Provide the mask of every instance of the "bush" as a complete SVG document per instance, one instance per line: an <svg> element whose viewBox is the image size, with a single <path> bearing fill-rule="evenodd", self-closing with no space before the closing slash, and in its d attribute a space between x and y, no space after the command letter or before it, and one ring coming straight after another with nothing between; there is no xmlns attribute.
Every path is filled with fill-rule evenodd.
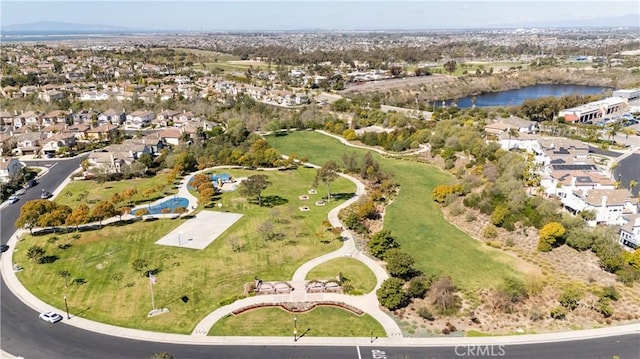
<svg viewBox="0 0 640 359"><path fill-rule="evenodd" d="M476 216L472 211L471 213L470 211L465 214L465 221L469 223L474 221L478 218Z"/></svg>
<svg viewBox="0 0 640 359"><path fill-rule="evenodd" d="M387 265L387 270L391 276L401 278L407 280L414 276L416 272L414 267L415 261L409 254L400 250L401 249L393 248L386 251L385 258Z"/></svg>
<svg viewBox="0 0 640 359"><path fill-rule="evenodd" d="M534 321L538 321L544 319L546 313L538 308L539 307L532 307L529 312L529 316L530 320Z"/></svg>
<svg viewBox="0 0 640 359"><path fill-rule="evenodd" d="M498 234L497 229L493 224L488 224L484 227L483 232L483 237L486 238L496 238Z"/></svg>
<svg viewBox="0 0 640 359"><path fill-rule="evenodd" d="M562 292L558 300L563 307L569 310L573 310L576 309L582 296L582 294L578 289L573 287L569 287Z"/></svg>
<svg viewBox="0 0 640 359"><path fill-rule="evenodd" d="M390 310L395 310L404 307L408 305L410 300L409 296L405 293L403 289L404 281L398 278L389 278L383 282L381 286L376 293L380 304Z"/></svg>
<svg viewBox="0 0 640 359"><path fill-rule="evenodd" d="M558 320L562 320L566 318L567 312L565 308L561 306L556 306L550 310L550 317L553 319Z"/></svg>
<svg viewBox="0 0 640 359"><path fill-rule="evenodd" d="M598 303L598 311L606 318L607 318L613 315L614 311L614 310L609 299L607 299L601 298Z"/></svg>
<svg viewBox="0 0 640 359"><path fill-rule="evenodd" d="M453 216L457 216L461 215L465 213L465 209L463 205L462 206L459 202L455 202L457 203L453 203L449 208L450 208L450 214Z"/></svg>
<svg viewBox="0 0 640 359"><path fill-rule="evenodd" d="M619 300L619 294L616 289L615 286L606 286L608 287L604 287L602 292L600 296L601 300L604 299L609 299L615 301Z"/></svg>
<svg viewBox="0 0 640 359"><path fill-rule="evenodd" d="M435 319L432 313L425 307L420 307L417 312L420 317L429 321L431 321L435 320Z"/></svg>
<svg viewBox="0 0 640 359"><path fill-rule="evenodd" d="M520 302L528 297L528 293L525 284L522 280L512 277L508 277L504 279L503 284L500 289L508 299L512 303L516 303Z"/></svg>
<svg viewBox="0 0 640 359"><path fill-rule="evenodd" d="M411 279L407 290L407 294L412 298L423 298L430 285L429 281L424 277L418 277Z"/></svg>
<svg viewBox="0 0 640 359"><path fill-rule="evenodd" d="M391 232L387 230L383 230L374 234L370 240L369 239L368 248L371 254L377 258L384 259L387 251L392 248L400 247L395 240L391 235Z"/></svg>
<svg viewBox="0 0 640 359"><path fill-rule="evenodd" d="M547 252L552 250L552 248L558 244L564 239L565 231L564 227L560 223L556 222L550 222L542 227L539 233L538 251Z"/></svg>

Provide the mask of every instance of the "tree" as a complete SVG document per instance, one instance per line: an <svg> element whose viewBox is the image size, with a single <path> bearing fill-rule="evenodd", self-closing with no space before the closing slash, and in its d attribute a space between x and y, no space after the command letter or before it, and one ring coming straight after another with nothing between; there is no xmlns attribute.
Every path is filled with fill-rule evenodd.
<svg viewBox="0 0 640 359"><path fill-rule="evenodd" d="M142 277L142 275L143 273L149 265L149 262L145 259L135 259L132 263L132 267L134 271L139 272Z"/></svg>
<svg viewBox="0 0 640 359"><path fill-rule="evenodd" d="M336 163L332 159L323 165L316 173L312 186L315 188L321 183L327 187L328 194L327 199L329 202L331 199L331 184L337 179L338 175L338 168Z"/></svg>
<svg viewBox="0 0 640 359"><path fill-rule="evenodd" d="M258 201L258 205L261 206L262 204L262 192L269 187L271 183L266 175L259 174L257 175L253 175L242 181L239 187L239 193L243 196L255 196Z"/></svg>
<svg viewBox="0 0 640 359"><path fill-rule="evenodd" d="M406 306L409 304L410 300L409 296L403 291L404 280L397 278L389 278L384 281L381 286L376 292L379 303L383 306L390 310L395 310Z"/></svg>
<svg viewBox="0 0 640 359"><path fill-rule="evenodd" d="M102 201L94 207L92 211L91 216L99 220L99 227L103 219L112 217L118 214L113 204L109 201Z"/></svg>
<svg viewBox="0 0 640 359"><path fill-rule="evenodd" d="M78 230L78 226L82 224L88 223L90 219L90 210L87 205L83 203L77 207L67 216L65 224L67 225L76 226L76 230Z"/></svg>
<svg viewBox="0 0 640 359"><path fill-rule="evenodd" d="M453 283L450 277L445 276L433 283L432 288L433 303L441 314L452 314L458 311L460 304L460 298L456 295L457 287Z"/></svg>
<svg viewBox="0 0 640 359"><path fill-rule="evenodd" d="M456 71L457 67L457 62L452 60L448 61L447 61L443 66L446 71L450 74Z"/></svg>
<svg viewBox="0 0 640 359"><path fill-rule="evenodd" d="M38 221L38 224L43 227L54 227L54 233L55 231L55 227L65 224L66 219L70 214L72 212L71 208L65 205L57 205L57 207L52 211L46 214L42 215Z"/></svg>
<svg viewBox="0 0 640 359"><path fill-rule="evenodd" d="M407 253L402 251L397 248L393 248L386 251L385 260L387 263L387 270L391 276L400 278L405 280L409 279L415 275L416 271L414 267L415 261L413 257Z"/></svg>
<svg viewBox="0 0 640 359"><path fill-rule="evenodd" d="M34 260L37 262L43 257L46 252L45 252L44 248L40 246L35 245L28 248L27 253L26 255L28 259Z"/></svg>
<svg viewBox="0 0 640 359"><path fill-rule="evenodd" d="M547 252L552 250L555 245L564 238L565 230L561 223L555 222L550 222L543 226L539 233L539 237L538 250L543 252Z"/></svg>
<svg viewBox="0 0 640 359"><path fill-rule="evenodd" d="M186 173L191 172L197 169L197 161L195 157L191 153L186 151L181 151L177 156L174 164L174 168L178 169L181 174L185 174Z"/></svg>
<svg viewBox="0 0 640 359"><path fill-rule="evenodd" d="M16 221L15 224L17 228L28 228L32 234L32 228L40 223L41 217L51 212L56 208L56 204L52 201L41 199L38 199L26 202L21 208L20 215Z"/></svg>
<svg viewBox="0 0 640 359"><path fill-rule="evenodd" d="M369 241L368 246L369 252L377 258L384 259L386 252L390 249L400 247L395 240L391 235L391 231L387 230L383 230L374 234Z"/></svg>

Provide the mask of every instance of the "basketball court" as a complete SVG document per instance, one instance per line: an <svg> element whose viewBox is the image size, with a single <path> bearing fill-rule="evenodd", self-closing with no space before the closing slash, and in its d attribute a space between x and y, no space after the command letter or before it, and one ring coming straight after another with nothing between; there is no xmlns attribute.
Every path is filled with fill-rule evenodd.
<svg viewBox="0 0 640 359"><path fill-rule="evenodd" d="M240 214L224 212L206 211L201 211L193 217L156 242L156 244L179 247L194 249L204 249L243 216Z"/></svg>

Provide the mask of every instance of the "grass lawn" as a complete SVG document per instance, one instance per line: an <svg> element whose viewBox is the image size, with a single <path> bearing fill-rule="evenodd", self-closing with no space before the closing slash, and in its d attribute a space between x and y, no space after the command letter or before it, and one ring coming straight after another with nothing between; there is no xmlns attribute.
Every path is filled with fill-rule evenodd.
<svg viewBox="0 0 640 359"><path fill-rule="evenodd" d="M328 307L319 307L307 313L292 314L279 308L265 308L252 310L237 316L229 316L220 320L211 329L208 335L217 336L293 336L294 322L294 316L296 317L298 336L306 332L305 336L312 337L369 337L373 331L373 336L382 337L387 336L383 328L374 318L366 314L359 316L340 308Z"/></svg>
<svg viewBox="0 0 640 359"><path fill-rule="evenodd" d="M361 262L352 258L337 258L321 264L312 269L307 275L307 280L320 280L337 279L340 273L352 283L355 294L365 294L370 292L375 288L376 282L376 278L373 272L365 265Z"/></svg>
<svg viewBox="0 0 640 359"><path fill-rule="evenodd" d="M25 269L17 275L26 288L46 302L64 309L63 297L67 295L72 314L115 325L167 332L190 333L199 320L220 306L219 302L243 293L244 283L253 281L255 275L264 280L289 280L298 266L311 259L339 248L342 243L328 235L320 237L315 234L320 230L329 210L343 201L338 199L325 206L313 206L313 197L322 197L321 191L306 202L297 197L307 193L316 170L302 168L290 171L264 171L273 184L263 195L272 199L273 207L259 207L240 197L237 192L224 193L216 200L224 204L220 209L243 214L243 217L204 250L195 250L157 245L153 243L188 219L162 220L107 226L99 230L80 232L77 239L73 238L75 233L37 236L25 235L17 245L14 261ZM157 269L157 283L154 287L156 307L168 307L170 313L147 319L147 314L151 307L149 280L133 270L131 263L137 259L146 259L149 263L148 270ZM44 246L47 256L56 256L57 260L47 264L37 264L26 258L27 249L34 245ZM272 222L272 229L282 234L281 239L265 241L257 228L265 222ZM333 185L334 192L353 193L355 186L347 180L339 179ZM249 176L257 171L225 171L237 176ZM59 274L61 270L69 271L68 286ZM308 205L312 210L303 213L297 209L302 205ZM74 279L84 279L85 284L71 284ZM186 303L180 299L184 296L189 297ZM54 236L59 238L54 242L49 239Z"/></svg>
<svg viewBox="0 0 640 359"><path fill-rule="evenodd" d="M125 200L135 204L151 201L153 201L166 196L177 193L176 185L167 183L169 175L165 173L147 178L137 178L124 181L113 181L105 182L101 184L94 180L89 180L71 181L61 192L56 198L55 202L62 205L67 205L74 208L82 203L86 203L90 206L104 200L110 200L115 193L122 194L126 189L135 188L138 193L130 199ZM145 191L151 192L146 196L144 195Z"/></svg>
<svg viewBox="0 0 640 359"><path fill-rule="evenodd" d="M384 158L371 151L374 158L379 161L383 170L393 173L395 179L400 185L400 193L393 203L386 209L384 227L390 230L405 252L412 254L416 261L416 267L426 273L435 274L450 275L458 285L465 289L476 289L499 284L505 276L519 275L514 268L514 259L498 250L492 249L473 239L445 220L440 209L431 197L432 189L439 184L453 183L454 178L436 167L407 160ZM308 157L310 162L322 165L325 161L332 160L341 165L343 152L354 152L362 155L367 151L344 146L336 140L312 131L301 131L278 137L272 136L267 137L269 143L285 154L295 154Z"/></svg>

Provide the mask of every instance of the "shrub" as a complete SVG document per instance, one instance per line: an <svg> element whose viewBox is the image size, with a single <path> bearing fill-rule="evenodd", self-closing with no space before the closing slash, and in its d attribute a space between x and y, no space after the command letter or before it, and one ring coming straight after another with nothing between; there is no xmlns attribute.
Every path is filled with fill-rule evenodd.
<svg viewBox="0 0 640 359"><path fill-rule="evenodd" d="M429 321L433 321L435 319L432 313L425 307L420 307L417 312L420 317Z"/></svg>
<svg viewBox="0 0 640 359"><path fill-rule="evenodd" d="M511 303L517 303L528 297L528 293L525 284L522 280L512 277L506 277L500 289L506 296Z"/></svg>
<svg viewBox="0 0 640 359"><path fill-rule="evenodd" d="M611 300L616 301L619 299L619 294L616 289L615 286L606 286L608 287L604 287L602 292L600 296L601 300L606 298Z"/></svg>
<svg viewBox="0 0 640 359"><path fill-rule="evenodd" d="M550 310L550 317L553 319L558 320L562 320L566 318L567 312L565 308L561 306L556 306Z"/></svg>
<svg viewBox="0 0 640 359"><path fill-rule="evenodd" d="M561 294L558 300L563 307L569 310L573 310L576 309L582 296L582 294L577 288L573 287L569 287L564 290Z"/></svg>
<svg viewBox="0 0 640 359"><path fill-rule="evenodd" d="M563 239L565 234L565 230L561 223L555 222L551 222L542 227L539 233L538 250L544 252L552 251L550 250Z"/></svg>
<svg viewBox="0 0 640 359"><path fill-rule="evenodd" d="M544 319L545 315L545 312L541 310L537 307L532 307L529 312L529 316L530 320L534 321L538 321Z"/></svg>
<svg viewBox="0 0 640 359"><path fill-rule="evenodd" d="M463 205L462 206L459 202L455 202L449 207L450 209L450 214L453 216L457 216L461 215L465 213L465 209Z"/></svg>
<svg viewBox="0 0 640 359"><path fill-rule="evenodd" d="M408 295L404 292L403 287L404 281L398 278L389 278L383 282L381 286L376 293L380 304L390 310L395 310L404 307L409 304L410 299Z"/></svg>
<svg viewBox="0 0 640 359"><path fill-rule="evenodd" d="M414 267L415 261L411 255L396 248L392 248L387 251L386 250L385 259L387 263L387 270L391 276L401 278L406 280L411 278L415 273L416 271Z"/></svg>
<svg viewBox="0 0 640 359"><path fill-rule="evenodd" d="M469 223L474 221L478 218L476 216L472 211L471 213L470 211L465 214L465 221Z"/></svg>
<svg viewBox="0 0 640 359"><path fill-rule="evenodd" d="M609 299L601 298L598 303L598 311L606 318L607 318L613 315L614 310Z"/></svg>
<svg viewBox="0 0 640 359"><path fill-rule="evenodd" d="M416 277L410 280L407 293L411 298L423 298L430 285L429 281L423 277Z"/></svg>
<svg viewBox="0 0 640 359"><path fill-rule="evenodd" d="M496 238L498 234L497 229L493 224L488 224L484 227L483 232L483 237L486 238Z"/></svg>
<svg viewBox="0 0 640 359"><path fill-rule="evenodd" d="M396 248L399 246L395 240L391 235L391 232L388 230L383 230L374 234L370 240L368 244L368 248L371 254L377 258L384 259L387 251L392 248Z"/></svg>

